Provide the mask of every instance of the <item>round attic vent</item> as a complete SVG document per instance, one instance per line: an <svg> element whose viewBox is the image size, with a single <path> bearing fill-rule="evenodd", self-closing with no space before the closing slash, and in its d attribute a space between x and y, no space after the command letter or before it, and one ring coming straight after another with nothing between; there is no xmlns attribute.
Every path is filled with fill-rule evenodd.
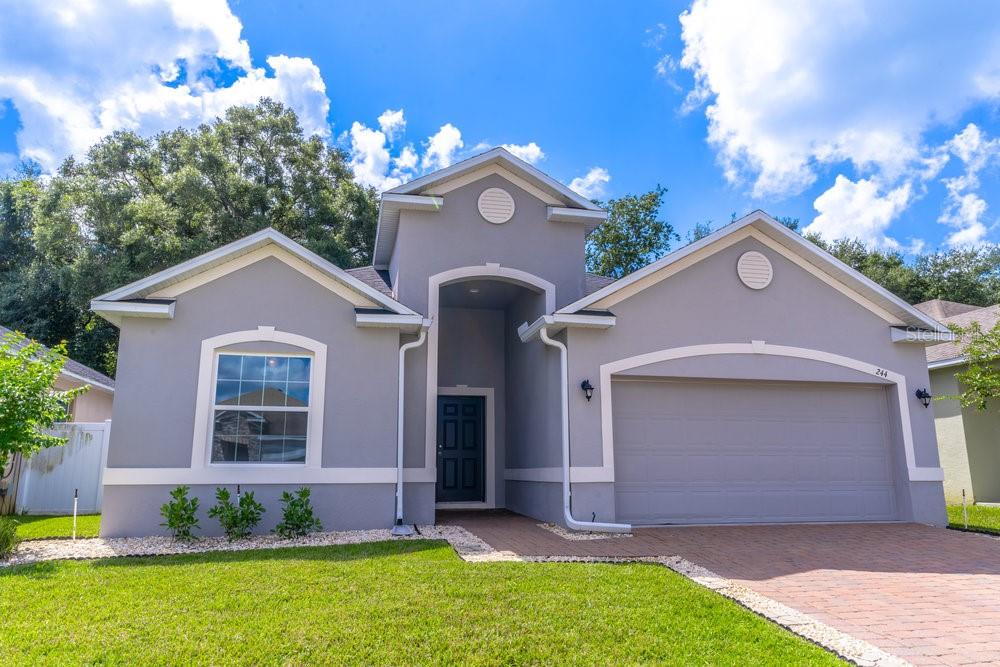
<svg viewBox="0 0 1000 667"><path fill-rule="evenodd" d="M765 289L770 283L773 276L773 271L771 263L762 253L755 251L748 251L740 256L737 265L737 270L739 278L746 286L756 290Z"/></svg>
<svg viewBox="0 0 1000 667"><path fill-rule="evenodd" d="M497 224L505 223L511 219L515 210L515 203L511 195L506 191L500 188L488 188L481 193L478 200L478 209L483 218L492 223Z"/></svg>

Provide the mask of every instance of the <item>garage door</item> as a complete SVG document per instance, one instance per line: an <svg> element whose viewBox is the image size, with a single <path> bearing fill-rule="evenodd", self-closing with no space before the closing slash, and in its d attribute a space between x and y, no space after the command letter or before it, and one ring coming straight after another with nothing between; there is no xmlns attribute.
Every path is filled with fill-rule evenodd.
<svg viewBox="0 0 1000 667"><path fill-rule="evenodd" d="M891 520L897 518L886 392L882 386L844 384L622 380L613 382L614 438L616 511L619 520L637 524Z"/></svg>

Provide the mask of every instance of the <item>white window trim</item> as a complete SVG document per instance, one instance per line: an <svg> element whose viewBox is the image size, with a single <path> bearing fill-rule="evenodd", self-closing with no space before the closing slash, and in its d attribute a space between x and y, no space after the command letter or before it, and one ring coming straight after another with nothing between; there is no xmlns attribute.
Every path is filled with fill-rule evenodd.
<svg viewBox="0 0 1000 667"><path fill-rule="evenodd" d="M209 433L209 442L214 439L214 414L218 411L245 412L266 412L307 413L307 421L306 446L308 452L308 415L312 409L312 395L311 390L314 377L312 365L313 361L313 355L305 352L281 352L277 351L257 352L231 351L223 348L215 350L213 357L213 366L212 375L213 379L212 398L212 410L213 418L210 422ZM218 364L222 355L238 356L279 357L286 359L309 359L309 403L305 406L251 405L242 405L220 404L217 399L218 377ZM224 466L243 467L250 465L297 466L302 466L305 462L276 462L270 463L247 461L213 461L209 458L207 465L214 467ZM208 452L210 458L212 448L209 443Z"/></svg>
<svg viewBox="0 0 1000 667"><path fill-rule="evenodd" d="M227 333L203 340L201 345L191 464L191 469L231 469L235 470L260 469L294 470L304 468L320 468L322 459L323 427L323 417L325 397L326 361L327 346L323 343L301 335L277 330L272 326L261 325L257 329ZM271 342L295 346L311 353L312 359L310 371L310 402L307 421L306 459L304 464L288 463L273 464L263 463L211 463L211 442L214 414L215 369L220 348L248 342ZM288 354L275 350L275 354Z"/></svg>

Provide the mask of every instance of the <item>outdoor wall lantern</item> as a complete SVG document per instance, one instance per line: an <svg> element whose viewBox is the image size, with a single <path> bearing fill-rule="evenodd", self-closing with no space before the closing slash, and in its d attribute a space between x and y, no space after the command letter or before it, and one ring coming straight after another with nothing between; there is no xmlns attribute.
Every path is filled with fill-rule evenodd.
<svg viewBox="0 0 1000 667"><path fill-rule="evenodd" d="M925 388L919 389L915 392L916 397L920 400L925 408L929 407L932 398L932 394Z"/></svg>
<svg viewBox="0 0 1000 667"><path fill-rule="evenodd" d="M588 378L582 381L580 386L583 391L588 402L592 399L594 388Z"/></svg>
<svg viewBox="0 0 1000 667"><path fill-rule="evenodd" d="M8 486L9 482L5 479L0 480L0 499L6 497L8 490Z"/></svg>

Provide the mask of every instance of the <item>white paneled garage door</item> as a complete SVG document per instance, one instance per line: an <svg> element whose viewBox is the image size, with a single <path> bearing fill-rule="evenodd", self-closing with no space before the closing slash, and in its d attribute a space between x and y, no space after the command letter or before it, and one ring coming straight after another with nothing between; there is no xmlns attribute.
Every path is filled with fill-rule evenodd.
<svg viewBox="0 0 1000 667"><path fill-rule="evenodd" d="M883 387L853 384L695 381L646 381L616 380L613 384L615 482L617 520L638 524L894 520L897 516L886 392Z"/></svg>

